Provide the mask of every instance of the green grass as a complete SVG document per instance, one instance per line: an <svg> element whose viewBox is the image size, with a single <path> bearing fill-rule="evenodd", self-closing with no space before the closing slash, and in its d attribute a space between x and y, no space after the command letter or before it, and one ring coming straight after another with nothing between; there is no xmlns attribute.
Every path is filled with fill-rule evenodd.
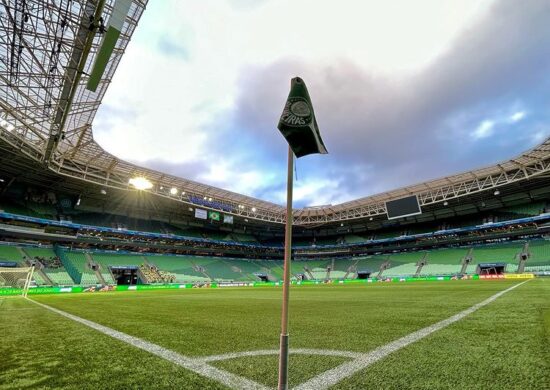
<svg viewBox="0 0 550 390"><path fill-rule="evenodd" d="M550 385L550 280L538 279L525 284L462 320L387 357L335 386L340 389L385 388L389 389L414 388L495 388L548 389ZM33 299L87 319L157 344L187 356L203 356L233 352L278 348L281 290L277 288L232 288L39 296ZM39 388L178 388L192 389L219 388L223 386L21 299L0 299L0 389ZM291 348L311 348L366 352L459 312L518 282L506 281L454 281L365 285L298 287L291 290ZM269 386L276 385L277 356L241 357L212 364ZM290 384L298 384L347 360L339 357L291 355Z"/></svg>
<svg viewBox="0 0 550 390"><path fill-rule="evenodd" d="M276 388L278 379L278 355L271 355L269 356L247 357L232 359L215 363L214 365L221 368L244 377L251 378L264 385ZM319 374L349 360L348 358L331 356L290 355L289 360L289 385L294 386L298 385Z"/></svg>

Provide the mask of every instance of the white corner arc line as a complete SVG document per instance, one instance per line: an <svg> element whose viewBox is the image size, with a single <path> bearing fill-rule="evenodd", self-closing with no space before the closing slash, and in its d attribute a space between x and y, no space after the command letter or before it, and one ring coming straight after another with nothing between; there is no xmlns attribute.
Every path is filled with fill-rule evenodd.
<svg viewBox="0 0 550 390"><path fill-rule="evenodd" d="M278 355L280 351L275 349L273 350L259 350L238 352L207 356L195 359L204 362L209 362L220 361L244 357L257 356ZM353 359L359 358L365 355L365 353L357 352L334 350L317 349L298 348L294 349L290 349L289 354L313 355L330 356L345 357Z"/></svg>
<svg viewBox="0 0 550 390"><path fill-rule="evenodd" d="M196 373L200 375L217 381L233 389L260 390L265 390L269 388L256 382L217 368L209 365L202 361L197 359L190 358L155 344L96 323L71 314L41 303L28 299L30 301L42 307L74 321L87 326L113 338L150 353Z"/></svg>
<svg viewBox="0 0 550 390"><path fill-rule="evenodd" d="M380 347L368 353L363 354L363 356L354 360L342 364L319 375L296 387L295 390L319 390L326 389L336 384L346 378L369 366L394 352L426 337L433 333L446 327L460 320L481 308L491 303L501 296L529 281L529 280L516 284L499 292L483 301L468 308L446 319L412 333L408 335Z"/></svg>

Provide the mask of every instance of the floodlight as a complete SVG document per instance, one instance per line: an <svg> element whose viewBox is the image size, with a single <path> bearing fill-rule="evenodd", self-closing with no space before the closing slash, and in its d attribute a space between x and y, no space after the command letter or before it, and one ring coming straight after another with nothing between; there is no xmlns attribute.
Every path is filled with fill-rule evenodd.
<svg viewBox="0 0 550 390"><path fill-rule="evenodd" d="M373 217L371 217L370 216L369 221L373 221Z"/></svg>
<svg viewBox="0 0 550 390"><path fill-rule="evenodd" d="M207 198L208 197L204 196L203 200L207 200Z"/></svg>
<svg viewBox="0 0 550 390"><path fill-rule="evenodd" d="M254 207L252 207L251 210L252 212L256 212L256 208Z"/></svg>
<svg viewBox="0 0 550 390"><path fill-rule="evenodd" d="M210 198L207 199L211 202L212 200L211 196Z"/></svg>
<svg viewBox="0 0 550 390"><path fill-rule="evenodd" d="M134 177L136 178L132 178L129 180L129 184L139 190L145 190L150 189L154 186L153 185L147 178L143 177Z"/></svg>
<svg viewBox="0 0 550 390"><path fill-rule="evenodd" d="M448 201L444 201L443 205L446 206L448 206Z"/></svg>
<svg viewBox="0 0 550 390"><path fill-rule="evenodd" d="M341 223L340 226L343 227L344 225L344 223Z"/></svg>
<svg viewBox="0 0 550 390"><path fill-rule="evenodd" d="M170 190L170 194L173 195L177 195L178 191L178 189L174 187L173 186Z"/></svg>
<svg viewBox="0 0 550 390"><path fill-rule="evenodd" d="M107 193L108 192L104 189L101 189L100 192L102 195L106 195Z"/></svg>
<svg viewBox="0 0 550 390"><path fill-rule="evenodd" d="M494 191L494 195L497 196L501 193L500 192L498 189Z"/></svg>

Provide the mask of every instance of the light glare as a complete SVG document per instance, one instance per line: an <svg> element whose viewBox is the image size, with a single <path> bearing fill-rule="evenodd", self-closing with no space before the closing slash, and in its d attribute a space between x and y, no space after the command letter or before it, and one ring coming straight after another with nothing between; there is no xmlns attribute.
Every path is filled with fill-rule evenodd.
<svg viewBox="0 0 550 390"><path fill-rule="evenodd" d="M139 190L145 190L150 189L154 186L153 185L147 178L143 177L134 177L136 178L132 178L129 180L129 184Z"/></svg>

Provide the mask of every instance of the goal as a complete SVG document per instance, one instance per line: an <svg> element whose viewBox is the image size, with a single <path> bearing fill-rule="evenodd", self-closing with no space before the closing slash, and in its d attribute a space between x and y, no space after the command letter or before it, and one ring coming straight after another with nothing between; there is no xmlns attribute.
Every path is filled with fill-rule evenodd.
<svg viewBox="0 0 550 390"><path fill-rule="evenodd" d="M27 297L28 290L31 283L34 271L34 267L0 267L0 288L9 288L20 289L23 297Z"/></svg>

